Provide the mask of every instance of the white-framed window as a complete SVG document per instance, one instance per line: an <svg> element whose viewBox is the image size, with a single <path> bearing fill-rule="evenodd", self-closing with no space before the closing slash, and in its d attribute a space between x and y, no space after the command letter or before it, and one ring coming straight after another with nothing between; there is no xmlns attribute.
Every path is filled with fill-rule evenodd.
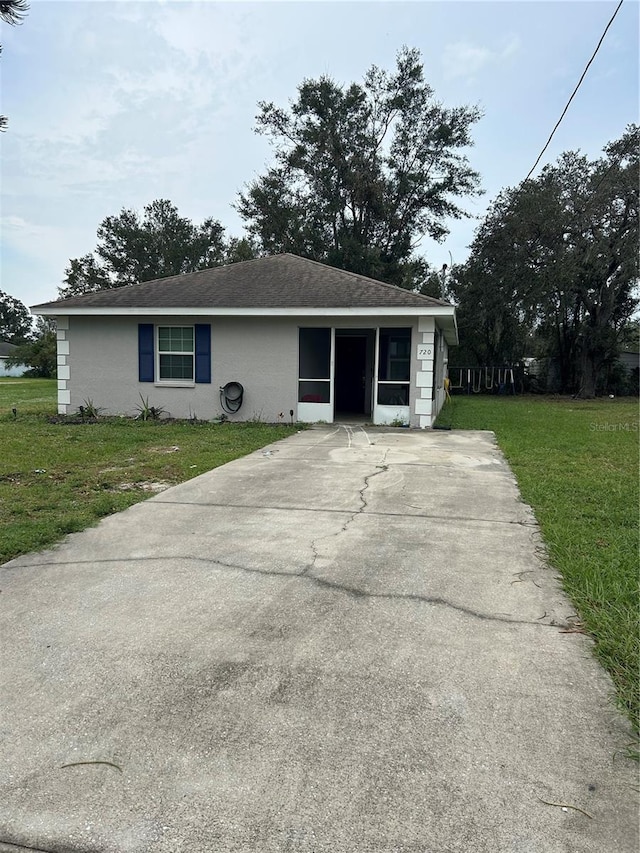
<svg viewBox="0 0 640 853"><path fill-rule="evenodd" d="M157 376L159 382L194 382L195 341L194 326L157 326Z"/></svg>
<svg viewBox="0 0 640 853"><path fill-rule="evenodd" d="M378 342L379 351L378 364L378 384L377 401L381 405L409 406L410 380L411 342L411 328L380 328Z"/></svg>

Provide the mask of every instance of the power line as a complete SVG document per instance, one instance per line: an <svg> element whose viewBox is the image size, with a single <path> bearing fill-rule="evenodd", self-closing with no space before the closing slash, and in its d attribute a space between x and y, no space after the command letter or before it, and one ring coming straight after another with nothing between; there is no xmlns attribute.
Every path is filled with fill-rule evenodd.
<svg viewBox="0 0 640 853"><path fill-rule="evenodd" d="M534 171L544 154L563 119L574 97L578 91L586 75L588 70L599 50L610 27L623 3L623 0L620 0L599 41L577 84L566 105L561 115L551 133L546 143L525 179L525 183Z"/></svg>

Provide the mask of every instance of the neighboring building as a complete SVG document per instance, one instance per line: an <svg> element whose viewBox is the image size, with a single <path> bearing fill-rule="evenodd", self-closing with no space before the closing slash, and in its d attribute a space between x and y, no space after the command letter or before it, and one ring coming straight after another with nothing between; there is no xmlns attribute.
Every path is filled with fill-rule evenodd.
<svg viewBox="0 0 640 853"><path fill-rule="evenodd" d="M17 348L15 345L5 342L0 341L0 377L16 377L21 376L26 369L25 365L19 365L9 368L6 363L9 357L15 352Z"/></svg>
<svg viewBox="0 0 640 853"><path fill-rule="evenodd" d="M58 342L58 412L73 412L89 398L110 413L133 414L141 396L173 417L210 419L222 414L220 388L230 382L240 383L244 390L241 407L230 419L275 421L292 416L302 422L360 419L379 424L405 423L415 427L430 427L442 405L449 346L458 343L454 305L289 254L283 254L60 300L32 307L33 314L56 318Z"/></svg>
<svg viewBox="0 0 640 853"><path fill-rule="evenodd" d="M618 359L626 373L630 374L635 370L637 371L640 367L640 353L636 351L623 351L618 354Z"/></svg>

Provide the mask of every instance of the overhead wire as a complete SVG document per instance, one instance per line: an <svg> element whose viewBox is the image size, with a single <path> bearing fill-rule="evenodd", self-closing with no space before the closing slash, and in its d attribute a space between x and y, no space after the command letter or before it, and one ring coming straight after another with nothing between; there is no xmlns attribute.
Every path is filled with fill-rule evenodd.
<svg viewBox="0 0 640 853"><path fill-rule="evenodd" d="M600 48L609 29L622 5L625 0L620 0L614 12L606 26L594 51L586 66L561 115L553 129L547 141L531 169L525 179L525 183L534 171L548 147L562 121L572 101L579 89L592 63Z"/></svg>

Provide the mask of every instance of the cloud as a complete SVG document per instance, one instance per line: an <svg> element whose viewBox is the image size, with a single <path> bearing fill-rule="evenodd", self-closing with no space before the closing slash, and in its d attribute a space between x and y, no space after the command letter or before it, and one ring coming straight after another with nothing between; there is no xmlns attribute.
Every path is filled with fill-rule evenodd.
<svg viewBox="0 0 640 853"><path fill-rule="evenodd" d="M65 268L70 258L80 254L77 250L78 245L86 245L88 252L92 246L91 230L65 224L57 225L42 224L18 215L7 215L0 218L0 227L2 235L3 269L3 289L20 299L27 305L32 305L55 297L55 290L62 282Z"/></svg>
<svg viewBox="0 0 640 853"><path fill-rule="evenodd" d="M20 111L16 103L12 136L6 148L4 194L19 204L20 196L45 197L98 193L103 197L130 197L143 187L147 196L150 177L161 185L176 175L190 173L193 147L203 148L226 123L249 72L256 62L259 40L246 35L246 13L232 16L226 4L208 6L190 5L155 7L153 15L145 16L137 4L80 7L80 18L73 23L75 50L61 59L71 67L59 88L49 87L42 96L45 81L39 86L33 85L30 100L34 109ZM51 72L55 78L58 53L54 53ZM141 43L145 50L135 49Z"/></svg>
<svg viewBox="0 0 640 853"><path fill-rule="evenodd" d="M16 215L0 216L0 228L2 232L5 247L15 252L44 260L50 260L52 255L60 254L61 245L71 242L75 235L70 232L70 228L36 224Z"/></svg>
<svg viewBox="0 0 640 853"><path fill-rule="evenodd" d="M464 78L469 80L473 79L482 71L492 66L499 65L517 54L520 48L520 39L512 34L500 49L496 49L475 45L465 41L461 41L445 45L443 56L443 67L445 77L449 79Z"/></svg>
<svg viewBox="0 0 640 853"><path fill-rule="evenodd" d="M256 31L255 20L259 13L254 6L245 8L241 5L216 3L212 4L172 4L165 7L153 19L153 30L170 50L180 55L183 64L191 71L207 65L209 69L235 76L243 76L251 64L252 58L260 48L259 35Z"/></svg>

